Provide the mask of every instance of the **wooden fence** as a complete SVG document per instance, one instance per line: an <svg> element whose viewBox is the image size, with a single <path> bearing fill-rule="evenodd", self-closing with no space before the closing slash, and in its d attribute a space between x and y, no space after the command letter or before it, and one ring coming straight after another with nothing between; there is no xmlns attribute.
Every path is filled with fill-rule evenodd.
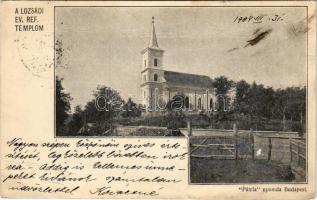
<svg viewBox="0 0 317 200"><path fill-rule="evenodd" d="M237 159L248 156L250 148L245 148L246 146L240 144L244 143L244 145L246 140L250 145L252 140L251 134L244 135L238 135L238 131L235 125L234 130L230 132L226 131L226 133L221 133L217 135L207 136L196 136L190 135L190 156L194 158L198 158L221 159ZM190 128L189 132L193 131ZM254 158L254 153L253 156Z"/></svg>
<svg viewBox="0 0 317 200"><path fill-rule="evenodd" d="M306 144L305 139L299 137L293 133L274 132L264 131L266 132L252 131L238 131L235 125L232 131L227 131L222 133L210 135L196 136L192 134L193 130L189 127L188 127L190 146L190 156L194 158L223 159L266 159L269 161L274 160L288 164L292 164L302 168L306 168Z"/></svg>
<svg viewBox="0 0 317 200"><path fill-rule="evenodd" d="M294 170L301 175L305 174L306 170L306 140L302 138L298 138L296 139L291 139L290 142L290 152L291 157L290 159L291 165Z"/></svg>
<svg viewBox="0 0 317 200"><path fill-rule="evenodd" d="M231 136L220 136L216 137L215 136L211 137L195 137L191 138L191 142L190 144L191 148L190 153L191 157L198 158L222 159L236 159L237 151L236 152L236 147L233 141Z"/></svg>

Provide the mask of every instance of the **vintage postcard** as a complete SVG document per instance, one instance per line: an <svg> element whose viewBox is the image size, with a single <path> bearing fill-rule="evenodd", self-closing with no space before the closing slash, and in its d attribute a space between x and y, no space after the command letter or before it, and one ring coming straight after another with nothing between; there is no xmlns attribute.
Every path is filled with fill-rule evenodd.
<svg viewBox="0 0 317 200"><path fill-rule="evenodd" d="M1 6L1 63L0 67L1 145L1 196L7 198L94 198L119 199L313 199L315 195L316 85L316 19L315 1L153 1L2 1Z"/></svg>

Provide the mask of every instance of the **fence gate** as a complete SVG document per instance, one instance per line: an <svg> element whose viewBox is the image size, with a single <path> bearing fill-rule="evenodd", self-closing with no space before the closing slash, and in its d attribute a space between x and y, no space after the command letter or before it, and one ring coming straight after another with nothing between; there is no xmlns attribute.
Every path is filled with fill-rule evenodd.
<svg viewBox="0 0 317 200"><path fill-rule="evenodd" d="M198 136L196 137L191 137L190 142L190 146L191 151L190 152L190 156L194 158L201 158L220 159L236 159L237 154L236 149L236 143L233 136Z"/></svg>

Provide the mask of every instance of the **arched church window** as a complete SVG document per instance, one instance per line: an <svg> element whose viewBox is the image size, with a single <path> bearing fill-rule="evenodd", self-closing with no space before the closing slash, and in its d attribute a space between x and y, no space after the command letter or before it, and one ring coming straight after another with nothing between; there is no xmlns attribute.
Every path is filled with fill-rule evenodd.
<svg viewBox="0 0 317 200"><path fill-rule="evenodd" d="M190 97L186 96L184 102L185 108L189 108L189 98Z"/></svg>
<svg viewBox="0 0 317 200"><path fill-rule="evenodd" d="M202 107L201 102L201 98L198 98L198 109L201 109Z"/></svg>
<svg viewBox="0 0 317 200"><path fill-rule="evenodd" d="M144 60L144 67L146 67L146 60Z"/></svg>
<svg viewBox="0 0 317 200"><path fill-rule="evenodd" d="M143 75L143 80L145 83L146 79L146 75Z"/></svg>
<svg viewBox="0 0 317 200"><path fill-rule="evenodd" d="M212 111L213 108L213 99L210 99L210 103L209 106Z"/></svg>
<svg viewBox="0 0 317 200"><path fill-rule="evenodd" d="M154 66L158 66L158 61L155 57L154 62Z"/></svg>
<svg viewBox="0 0 317 200"><path fill-rule="evenodd" d="M154 80L155 82L158 81L158 75L156 74L154 74Z"/></svg>

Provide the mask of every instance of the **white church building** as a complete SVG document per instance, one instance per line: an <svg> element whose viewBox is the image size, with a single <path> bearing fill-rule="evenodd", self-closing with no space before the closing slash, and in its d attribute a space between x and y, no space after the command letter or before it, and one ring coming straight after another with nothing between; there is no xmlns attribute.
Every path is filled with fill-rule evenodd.
<svg viewBox="0 0 317 200"><path fill-rule="evenodd" d="M142 104L149 110L158 110L163 108L160 105L169 103L176 95L182 95L184 98L184 109L192 111L205 111L212 110L215 104L216 99L215 96L215 91L213 85L213 80L208 76L185 73L164 70L163 60L165 51L159 47L158 41L156 36L154 20L153 16L149 45L145 49L141 51L142 57L141 77L142 77L140 88L141 88Z"/></svg>

